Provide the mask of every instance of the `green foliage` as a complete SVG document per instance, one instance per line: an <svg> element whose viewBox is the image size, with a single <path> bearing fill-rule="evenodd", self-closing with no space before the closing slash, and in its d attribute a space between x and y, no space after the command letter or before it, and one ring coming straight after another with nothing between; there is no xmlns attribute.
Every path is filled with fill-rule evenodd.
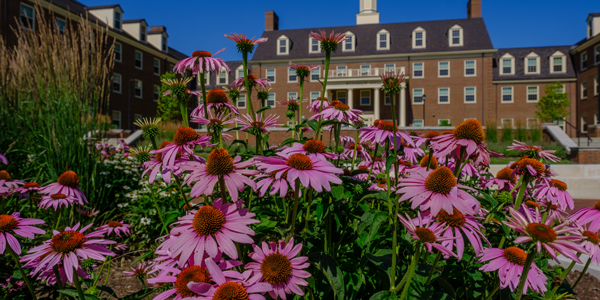
<svg viewBox="0 0 600 300"><path fill-rule="evenodd" d="M512 126L505 124L504 124L502 128L501 139L502 142L512 142L513 140L513 130Z"/></svg>
<svg viewBox="0 0 600 300"><path fill-rule="evenodd" d="M563 92L564 86L559 82L555 82L557 83L547 85L545 89L545 94L536 105L537 110L536 117L543 122L554 122L555 119L565 117L569 115L570 100L567 93Z"/></svg>
<svg viewBox="0 0 600 300"><path fill-rule="evenodd" d="M157 116L161 117L163 121L170 121L181 120L181 114L179 106L179 103L172 93L171 94L164 96L163 93L169 90L169 86L162 82L161 86L160 93L158 101L158 107ZM171 72L167 72L161 75L161 80L166 79L175 79L176 75Z"/></svg>
<svg viewBox="0 0 600 300"><path fill-rule="evenodd" d="M532 143L537 143L541 142L542 138L542 129L539 125L530 129L530 139Z"/></svg>
<svg viewBox="0 0 600 300"><path fill-rule="evenodd" d="M491 120L491 121L486 122L485 129L485 137L488 142L494 142L494 143L498 141L498 134L497 125L495 120Z"/></svg>
<svg viewBox="0 0 600 300"><path fill-rule="evenodd" d="M525 142L527 139L527 129L521 121L519 120L516 125L516 140Z"/></svg>
<svg viewBox="0 0 600 300"><path fill-rule="evenodd" d="M439 124L439 126L445 127L448 126L452 126L450 122L448 121L450 120L442 120Z"/></svg>

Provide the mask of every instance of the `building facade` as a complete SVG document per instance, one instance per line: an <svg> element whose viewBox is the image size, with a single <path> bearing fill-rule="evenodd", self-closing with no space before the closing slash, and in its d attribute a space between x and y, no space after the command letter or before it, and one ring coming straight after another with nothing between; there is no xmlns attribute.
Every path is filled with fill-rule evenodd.
<svg viewBox="0 0 600 300"><path fill-rule="evenodd" d="M17 39L13 29L19 26L30 26L35 31L38 13L43 13L46 21L55 22L56 27L63 28L68 24L75 26L80 19L87 16L89 22L96 23L108 27L109 42L114 42L114 60L112 92L110 96L107 114L112 118L112 128L135 129L132 123L139 118L155 116L157 111L157 101L159 96L161 83L160 76L173 68L175 64L186 56L169 46L167 32L165 26L154 26L150 27L144 19L128 20L124 19L124 11L118 4L92 7L88 7L74 0L35 1L31 0L1 0L0 5L2 12L0 16L1 32L6 44L10 47L17 44ZM38 8L43 11L37 12Z"/></svg>

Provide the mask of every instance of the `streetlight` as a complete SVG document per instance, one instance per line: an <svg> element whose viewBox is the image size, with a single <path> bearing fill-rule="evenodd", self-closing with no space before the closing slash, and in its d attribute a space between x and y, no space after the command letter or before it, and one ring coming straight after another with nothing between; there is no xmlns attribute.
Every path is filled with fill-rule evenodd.
<svg viewBox="0 0 600 300"><path fill-rule="evenodd" d="M426 96L425 93L422 97L423 114L423 120L422 125L424 128L425 124L425 104Z"/></svg>

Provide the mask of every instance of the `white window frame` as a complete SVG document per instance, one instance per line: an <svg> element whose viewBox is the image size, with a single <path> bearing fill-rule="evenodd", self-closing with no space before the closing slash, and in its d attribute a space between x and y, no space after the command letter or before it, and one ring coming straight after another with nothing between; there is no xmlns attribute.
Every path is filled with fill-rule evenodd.
<svg viewBox="0 0 600 300"><path fill-rule="evenodd" d="M336 91L336 100L337 100L341 101L340 98L340 93L344 93L345 95L346 96L342 97L341 98L345 100L341 102L345 103L343 104L348 104L348 94L347 90L340 90Z"/></svg>
<svg viewBox="0 0 600 300"><path fill-rule="evenodd" d="M122 31L123 23L123 13L116 10L114 10L113 15L113 28L117 30ZM117 18L116 16L118 15L119 17ZM119 26L115 26L118 24L119 24Z"/></svg>
<svg viewBox="0 0 600 300"><path fill-rule="evenodd" d="M504 122L510 120L510 124L511 122L510 128L514 128L514 118L501 118L501 122L500 124L503 129L504 127Z"/></svg>
<svg viewBox="0 0 600 300"><path fill-rule="evenodd" d="M297 83L298 81L298 76L296 75L296 71L293 69L288 67L287 82L290 83ZM295 76L296 79L294 80L290 80L290 76Z"/></svg>
<svg viewBox="0 0 600 300"><path fill-rule="evenodd" d="M471 60L465 60L464 63L464 77L476 77L477 75L477 60L473 59ZM473 74L467 74L467 62L471 62L471 61L474 63L473 68Z"/></svg>
<svg viewBox="0 0 600 300"><path fill-rule="evenodd" d="M424 74L424 62L413 62L412 71L413 71L412 74L413 75L412 78L415 79L420 79L425 77ZM415 73L415 65L417 64L421 64L421 76L416 76Z"/></svg>
<svg viewBox="0 0 600 300"><path fill-rule="evenodd" d="M225 70L224 66L220 71L217 76L216 84L219 85L228 85L229 83L229 75L226 68ZM220 82L221 76L221 74L225 74L224 79L225 77L225 82L223 83Z"/></svg>
<svg viewBox="0 0 600 300"><path fill-rule="evenodd" d="M395 71L396 69L396 64L394 63L388 63L384 64L384 72L391 71ZM388 66L393 66L392 68L388 68Z"/></svg>
<svg viewBox="0 0 600 300"><path fill-rule="evenodd" d="M477 102L477 95L476 86L466 86L468 87L464 87L464 103L467 104L476 104ZM472 88L473 90L473 97L474 97L473 101L467 101L467 89L471 89Z"/></svg>
<svg viewBox="0 0 600 300"><path fill-rule="evenodd" d="M168 52L168 38L164 35L162 35L161 38L161 47L163 52Z"/></svg>
<svg viewBox="0 0 600 300"><path fill-rule="evenodd" d="M587 133L587 130L585 130L587 123L587 116L581 116L580 123L580 127L581 127L580 129L582 133Z"/></svg>
<svg viewBox="0 0 600 300"><path fill-rule="evenodd" d="M138 79L134 79L134 97L139 98L143 98L143 81ZM139 83L140 96L136 95L136 84Z"/></svg>
<svg viewBox="0 0 600 300"><path fill-rule="evenodd" d="M321 91L311 91L309 95L310 99L308 100L312 103L314 101L316 101L320 96L321 98ZM314 94L315 92L317 96L318 97L313 98Z"/></svg>
<svg viewBox="0 0 600 300"><path fill-rule="evenodd" d="M140 41L145 42L147 42L147 28L146 26L140 25Z"/></svg>
<svg viewBox="0 0 600 300"><path fill-rule="evenodd" d="M316 69L311 71L309 81L312 82L318 82L318 81L320 77L321 72L320 71L320 67L319 67ZM318 73L318 75L317 79L313 79L312 77L314 74L312 73Z"/></svg>
<svg viewBox="0 0 600 300"><path fill-rule="evenodd" d="M600 44L594 47L594 58L595 64L599 64L600 62Z"/></svg>
<svg viewBox="0 0 600 300"><path fill-rule="evenodd" d="M359 68L360 76L371 76L371 65L360 65ZM366 75L363 75L363 69L367 70L366 73Z"/></svg>
<svg viewBox="0 0 600 300"><path fill-rule="evenodd" d="M160 76L160 60L156 58L154 58L153 61L153 71L155 75ZM157 73L156 68L158 68L158 72ZM158 61L158 65L157 63Z"/></svg>
<svg viewBox="0 0 600 300"><path fill-rule="evenodd" d="M236 107L239 109L246 109L246 94L240 94L236 102ZM244 105L240 105L240 103L244 103ZM243 96L243 101L242 99Z"/></svg>
<svg viewBox="0 0 600 300"><path fill-rule="evenodd" d="M204 77L205 81L205 86L209 86L210 84L210 72L206 72ZM198 84L200 84L200 76L196 77L198 78L197 81L198 79Z"/></svg>
<svg viewBox="0 0 600 300"><path fill-rule="evenodd" d="M535 126L539 125L539 120L536 118L527 118L526 120L526 124L527 128L533 128L535 127L531 125L537 125Z"/></svg>
<svg viewBox="0 0 600 300"><path fill-rule="evenodd" d="M556 51L551 55L549 59L550 69L550 73L566 73L566 62L567 58L565 54L560 51ZM561 71L559 72L554 70L554 65L555 67L554 60L556 58L561 58L562 62L561 63Z"/></svg>
<svg viewBox="0 0 600 300"><path fill-rule="evenodd" d="M155 101L153 102L158 102L158 100L160 97L160 86L156 85L153 85L153 99ZM156 99L154 99L155 98L156 96Z"/></svg>
<svg viewBox="0 0 600 300"><path fill-rule="evenodd" d="M309 54L316 54L321 53L321 47L320 42L312 37L309 37ZM313 41L316 41L317 43L317 51L313 50Z"/></svg>
<svg viewBox="0 0 600 300"><path fill-rule="evenodd" d="M354 34L352 32L348 31L347 33L346 31L346 37L349 39L342 43L342 52L354 52L355 50L356 38ZM349 43L350 43L351 47L351 49L346 49L346 44Z"/></svg>
<svg viewBox="0 0 600 300"><path fill-rule="evenodd" d="M119 55L119 57L117 60L116 55L115 56L115 61L118 62L122 62L122 57L123 53L122 55L123 50L122 45L121 43L115 42L114 49L115 49L114 52L115 54L117 53L116 48L117 44L118 45L120 50L118 51Z"/></svg>
<svg viewBox="0 0 600 300"><path fill-rule="evenodd" d="M121 128L122 126L122 115L121 111L113 110L111 114L111 126L115 120L114 119L115 113L118 113L118 121L119 123L118 128Z"/></svg>
<svg viewBox="0 0 600 300"><path fill-rule="evenodd" d="M271 84L276 83L276 69L274 68L272 69L265 69L265 78L269 79L268 78L269 77L268 74L269 70L272 70L273 72L273 80L271 81L269 80L269 81Z"/></svg>
<svg viewBox="0 0 600 300"><path fill-rule="evenodd" d="M275 108L276 106L276 93L272 92L273 93L268 93L268 96L266 100L265 101L266 106L270 106L272 107L270 108ZM272 95L273 95L273 99L272 100L268 98ZM273 105L270 105L269 102L269 101L273 101Z"/></svg>
<svg viewBox="0 0 600 300"><path fill-rule="evenodd" d="M391 40L390 36L390 32L384 29L383 29L378 32L377 31L376 40L376 49L379 50L390 50L390 40ZM380 35L384 34L386 37L386 45L385 47L381 47L380 36Z"/></svg>
<svg viewBox="0 0 600 300"><path fill-rule="evenodd" d="M277 40L276 46L277 48L277 55L289 55L290 45L290 40L287 36L283 35L281 35ZM279 50L281 50L280 41L282 41L282 40L286 41L285 50L287 51L283 52Z"/></svg>
<svg viewBox="0 0 600 300"><path fill-rule="evenodd" d="M581 94L580 96L581 100L587 99L588 98L587 85L587 81L586 83L585 81L581 83L580 88ZM584 92L585 90L585 94Z"/></svg>
<svg viewBox="0 0 600 300"><path fill-rule="evenodd" d="M285 100L289 100L290 98L294 100L297 100L298 98L298 92L287 92L287 99ZM292 94L296 95L292 97Z"/></svg>
<svg viewBox="0 0 600 300"><path fill-rule="evenodd" d="M499 60L499 74L502 75L514 75L515 73L515 57L508 53L505 53ZM504 62L505 60L509 60L511 65L510 68L511 68L511 72L509 73L505 73L504 70Z"/></svg>
<svg viewBox="0 0 600 300"><path fill-rule="evenodd" d="M241 65L237 67L235 71L236 72L235 74L235 78L236 80L240 78L241 78L245 77L243 75L243 65ZM239 76L239 73L241 70L242 76Z"/></svg>
<svg viewBox="0 0 600 300"><path fill-rule="evenodd" d="M134 59L134 65L136 69L138 69L142 70L143 68L143 52L137 51L136 49ZM140 67L137 66L137 56L138 52L140 55Z"/></svg>
<svg viewBox="0 0 600 300"><path fill-rule="evenodd" d="M582 52L580 56L580 68L582 71L586 69L587 69L588 65L587 64L588 57L587 56L587 52ZM585 63L585 68L584 65L584 61ZM584 58L585 56L585 60Z"/></svg>
<svg viewBox="0 0 600 300"><path fill-rule="evenodd" d="M413 127L424 127L424 120L422 119L413 119ZM416 123L418 122L421 124L418 126L414 123Z"/></svg>
<svg viewBox="0 0 600 300"><path fill-rule="evenodd" d="M19 8L20 12L19 17L20 15L19 21L19 25L23 28L29 28L30 25L32 30L35 30L36 20L36 12L35 7L26 4L21 2ZM21 19L22 17L26 17L29 21L29 17L27 15L23 15L24 12L23 7L26 7L32 9L33 14L31 20L32 21L28 23L30 24L24 24Z"/></svg>
<svg viewBox="0 0 600 300"><path fill-rule="evenodd" d="M348 70L347 66L337 66L336 69L336 77L347 77L348 75ZM344 72L340 72L340 69L344 70L342 71ZM342 74L344 75L339 75Z"/></svg>
<svg viewBox="0 0 600 300"><path fill-rule="evenodd" d="M412 32L412 48L417 49L425 49L426 47L426 30L425 30L421 27L416 27ZM418 33L422 33L422 39L421 37L422 43L422 45L421 46L417 46L416 43L417 40L416 35Z"/></svg>
<svg viewBox="0 0 600 300"><path fill-rule="evenodd" d="M422 101L422 98L420 102L415 102L416 92L418 90L422 91L421 92L421 98L425 95L424 88L413 88L412 91L412 104L415 105L424 105L424 101Z"/></svg>
<svg viewBox="0 0 600 300"><path fill-rule="evenodd" d="M526 86L526 102L529 103L535 103L539 102L540 97L539 96L539 86ZM529 99L529 95L533 95L533 93L530 93L529 89L531 88L535 88L536 90L535 94L536 96L536 100L531 100Z"/></svg>
<svg viewBox="0 0 600 300"><path fill-rule="evenodd" d="M438 64L438 78L449 78L450 76L450 61L439 61ZM447 63L447 75L441 75L442 67L441 68L442 63Z"/></svg>
<svg viewBox="0 0 600 300"><path fill-rule="evenodd" d="M599 93L598 88L600 79L598 76L594 78L594 96L598 95ZM597 124L596 122L593 124Z"/></svg>
<svg viewBox="0 0 600 300"><path fill-rule="evenodd" d="M362 106L370 106L372 103L372 91L370 90L360 90L359 93L359 105ZM363 92L368 92L369 94L369 103L367 104L363 104L362 99L363 98L362 95Z"/></svg>
<svg viewBox="0 0 600 300"><path fill-rule="evenodd" d="M514 87L512 86L504 86L500 88L501 93L500 97L501 103L514 103ZM510 92L511 98L511 100L509 101L505 101L503 95L504 97L504 88L510 88L511 94Z"/></svg>
<svg viewBox="0 0 600 300"><path fill-rule="evenodd" d="M438 123L438 126L441 126L441 123L444 121L448 121L449 124L451 124L450 119L437 119Z"/></svg>
<svg viewBox="0 0 600 300"><path fill-rule="evenodd" d="M121 94L122 92L122 75L117 73L113 73L113 78L112 83L113 81L113 87L112 91L115 93ZM114 82L115 84L114 77L115 75L118 76L119 80L118 82L119 84L119 89L118 91L114 90Z"/></svg>
<svg viewBox="0 0 600 300"><path fill-rule="evenodd" d="M439 87L438 90L438 104L450 104L450 87ZM440 97L441 99L441 90L443 89L447 89L448 91L448 96L447 94L448 100L447 102L441 102Z"/></svg>
<svg viewBox="0 0 600 300"><path fill-rule="evenodd" d="M448 42L450 47L459 47L464 45L464 33L463 28L459 25L457 24L453 26L448 30ZM454 30L458 30L459 32L459 42L458 44L454 44L453 41L453 37L452 35Z"/></svg>
<svg viewBox="0 0 600 300"><path fill-rule="evenodd" d="M527 74L540 74L540 56L534 52L530 52L524 59L524 73ZM535 68L536 66L536 71L534 72L530 72L529 69L529 59L535 59L535 64L536 62Z"/></svg>

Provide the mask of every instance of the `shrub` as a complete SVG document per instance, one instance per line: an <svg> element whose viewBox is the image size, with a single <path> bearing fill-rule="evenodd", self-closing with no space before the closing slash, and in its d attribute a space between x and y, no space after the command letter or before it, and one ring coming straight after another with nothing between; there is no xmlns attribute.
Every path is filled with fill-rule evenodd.
<svg viewBox="0 0 600 300"><path fill-rule="evenodd" d="M527 129L525 125L522 120L518 120L516 124L516 139L519 141L525 142L527 139Z"/></svg>
<svg viewBox="0 0 600 300"><path fill-rule="evenodd" d="M536 124L537 125L530 129L530 138L532 143L537 143L541 142L542 138L542 130L541 126L542 125Z"/></svg>
<svg viewBox="0 0 600 300"><path fill-rule="evenodd" d="M513 140L513 127L507 124L503 124L502 128L501 141L504 142L512 142Z"/></svg>
<svg viewBox="0 0 600 300"><path fill-rule="evenodd" d="M498 141L498 135L497 124L495 120L491 120L486 122L485 127L486 125L485 132L486 140L489 142L494 142L494 143Z"/></svg>

